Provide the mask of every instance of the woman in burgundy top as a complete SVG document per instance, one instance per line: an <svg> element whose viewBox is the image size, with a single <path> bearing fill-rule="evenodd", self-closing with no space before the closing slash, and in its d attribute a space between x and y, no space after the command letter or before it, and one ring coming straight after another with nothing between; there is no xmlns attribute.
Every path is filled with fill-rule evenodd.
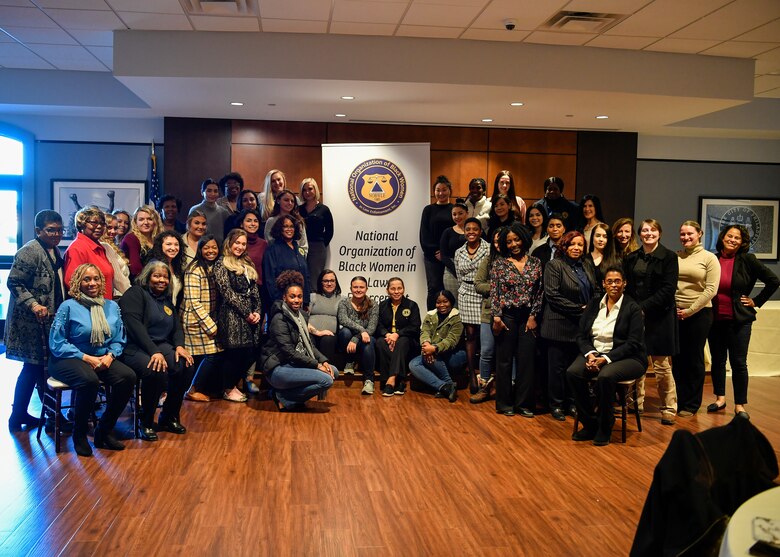
<svg viewBox="0 0 780 557"><path fill-rule="evenodd" d="M746 361L752 326L756 313L756 308L762 306L778 288L780 281L774 273L748 252L751 243L748 230L743 225L729 225L721 230L716 245L717 254L721 268L719 287L713 302L714 320L709 335L709 344L712 355L712 378L716 400L706 408L709 413L725 410L726 406L725 390L726 374L725 365L727 354L731 365L736 415L749 420L749 415L744 408L747 403L748 369ZM758 278L766 285L756 297L749 297Z"/></svg>

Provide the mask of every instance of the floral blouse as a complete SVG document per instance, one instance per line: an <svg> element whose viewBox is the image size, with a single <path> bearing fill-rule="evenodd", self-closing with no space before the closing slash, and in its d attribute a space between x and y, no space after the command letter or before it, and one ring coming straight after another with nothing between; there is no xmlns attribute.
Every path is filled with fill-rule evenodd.
<svg viewBox="0 0 780 557"><path fill-rule="evenodd" d="M519 272L514 264L504 257L496 258L490 270L490 289L491 311L492 317L501 316L504 308L518 307L530 307L530 316L537 316L541 311L542 307L543 285L542 279L543 275L541 262L538 258L529 255L522 272Z"/></svg>

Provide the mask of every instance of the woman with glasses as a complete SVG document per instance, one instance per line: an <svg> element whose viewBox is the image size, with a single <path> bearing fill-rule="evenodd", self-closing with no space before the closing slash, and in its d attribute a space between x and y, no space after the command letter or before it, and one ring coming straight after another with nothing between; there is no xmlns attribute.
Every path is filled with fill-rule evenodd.
<svg viewBox="0 0 780 557"><path fill-rule="evenodd" d="M35 218L36 238L25 244L16 254L8 276L7 285L10 295L5 332L6 358L24 362L14 390L13 408L9 421L9 430L18 432L24 426L32 428L38 425L39 420L27 412L34 387L42 388L45 356L42 338L48 338L51 319L64 299L65 290L62 277L63 262L58 247L63 235L62 217L56 211L46 210L38 213Z"/></svg>
<svg viewBox="0 0 780 557"><path fill-rule="evenodd" d="M90 263L96 266L101 272L107 284L113 285L114 279L114 268L108 258L105 247L101 244L101 239L106 228L106 221L103 211L95 206L85 206L77 212L75 218L75 225L78 232L76 238L65 251L64 258L64 281L68 285L74 272L81 264ZM109 287L105 293L105 299L113 299L113 290Z"/></svg>

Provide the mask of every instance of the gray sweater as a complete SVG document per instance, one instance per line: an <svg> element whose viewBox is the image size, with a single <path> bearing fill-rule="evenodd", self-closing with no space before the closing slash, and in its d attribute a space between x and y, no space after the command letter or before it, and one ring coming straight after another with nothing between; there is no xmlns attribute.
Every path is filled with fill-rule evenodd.
<svg viewBox="0 0 780 557"><path fill-rule="evenodd" d="M207 221L207 233L212 234L221 248L224 238L224 229L225 221L231 216L229 211L223 207L214 203L209 203L205 201L194 206L189 210L189 214L196 210L200 210L205 214Z"/></svg>

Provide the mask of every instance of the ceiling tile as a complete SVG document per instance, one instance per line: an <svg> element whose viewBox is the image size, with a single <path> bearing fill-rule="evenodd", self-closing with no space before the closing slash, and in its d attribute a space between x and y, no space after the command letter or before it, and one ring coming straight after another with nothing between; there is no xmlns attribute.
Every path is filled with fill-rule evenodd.
<svg viewBox="0 0 780 557"><path fill-rule="evenodd" d="M780 46L778 42L772 43L752 42L728 41L701 52L700 54L741 58L751 58Z"/></svg>
<svg viewBox="0 0 780 557"><path fill-rule="evenodd" d="M457 27L464 28L468 26L480 12L479 8L471 6L448 6L444 7L437 5L413 3L407 11L402 23L406 25L422 25L442 27Z"/></svg>
<svg viewBox="0 0 780 557"><path fill-rule="evenodd" d="M107 68L87 50L83 47L79 46L53 45L30 45L29 48L55 66L59 69L64 70L101 71L107 71Z"/></svg>
<svg viewBox="0 0 780 557"><path fill-rule="evenodd" d="M780 48L779 48L766 52L756 56L757 60L762 61L767 61L780 62Z"/></svg>
<svg viewBox="0 0 780 557"><path fill-rule="evenodd" d="M780 87L780 76L761 76L755 79L755 84L754 89L755 93L759 93L763 92Z"/></svg>
<svg viewBox="0 0 780 557"><path fill-rule="evenodd" d="M703 51L716 45L720 42L716 40L680 39L665 38L649 46L645 50L651 51L694 54Z"/></svg>
<svg viewBox="0 0 780 557"><path fill-rule="evenodd" d="M261 22L262 30L268 32L312 33L328 33L328 21L322 21L290 20L263 18Z"/></svg>
<svg viewBox="0 0 780 557"><path fill-rule="evenodd" d="M603 35L599 35L585 45L590 46L605 48L636 50L640 50L645 48L659 39L652 37L635 37L625 36Z"/></svg>
<svg viewBox="0 0 780 557"><path fill-rule="evenodd" d="M644 6L652 2L652 0L572 0L562 8L568 11L576 11L601 13L632 14Z"/></svg>
<svg viewBox="0 0 780 557"><path fill-rule="evenodd" d="M504 29L477 29L472 27L466 30L460 37L464 39L479 40L501 41L504 42L522 42L530 33L530 31L523 31L516 29L510 32L509 32Z"/></svg>
<svg viewBox="0 0 780 557"><path fill-rule="evenodd" d="M36 0L36 4L41 8L55 8L81 10L110 10L111 8L107 5L105 0Z"/></svg>
<svg viewBox="0 0 780 557"><path fill-rule="evenodd" d="M564 45L575 46L582 45L596 37L598 35L583 33L571 33L557 32L538 31L531 33L523 42L530 43L556 45Z"/></svg>
<svg viewBox="0 0 780 557"><path fill-rule="evenodd" d="M381 2L358 0L336 0L335 3L332 20L342 22L383 23L397 24L403 15L407 7L407 2Z"/></svg>
<svg viewBox="0 0 780 557"><path fill-rule="evenodd" d="M418 37L439 38L458 38L462 31L461 27L438 27L428 26L406 25L400 25L396 33L396 36Z"/></svg>
<svg viewBox="0 0 780 557"><path fill-rule="evenodd" d="M89 30L76 29L68 31L81 45L98 46L107 46L109 47L113 45L113 31L109 30L102 31L94 30Z"/></svg>
<svg viewBox="0 0 780 557"><path fill-rule="evenodd" d="M47 44L74 45L78 44L76 40L67 33L59 28L54 29L11 27L6 27L5 31L10 34L20 42L34 44Z"/></svg>
<svg viewBox="0 0 780 557"><path fill-rule="evenodd" d="M58 26L54 22L41 11L36 8L12 7L0 6L0 18L1 26L54 28Z"/></svg>
<svg viewBox="0 0 780 557"><path fill-rule="evenodd" d="M189 16L196 31L218 31L241 32L254 32L260 30L258 18L253 16L241 17L194 16Z"/></svg>
<svg viewBox="0 0 780 557"><path fill-rule="evenodd" d="M184 14L184 10L178 0L106 0L111 7L118 11L176 14Z"/></svg>
<svg viewBox="0 0 780 557"><path fill-rule="evenodd" d="M606 31L605 35L664 37L703 17L733 0L656 0L614 27Z"/></svg>
<svg viewBox="0 0 780 557"><path fill-rule="evenodd" d="M371 36L386 36L393 35L397 25L378 23L374 24L368 23L354 23L333 21L330 27L330 33L341 34L366 35Z"/></svg>
<svg viewBox="0 0 780 557"><path fill-rule="evenodd" d="M743 41L776 42L780 40L780 19L759 27L735 38L738 40Z"/></svg>
<svg viewBox="0 0 780 557"><path fill-rule="evenodd" d="M113 69L113 48L109 47L93 46L88 46L87 49L90 52L96 57L105 65L110 69Z"/></svg>
<svg viewBox="0 0 780 557"><path fill-rule="evenodd" d="M442 6L469 6L478 8L482 8L489 4L491 0L416 0L415 4L426 4Z"/></svg>
<svg viewBox="0 0 780 557"><path fill-rule="evenodd" d="M61 26L67 29L101 29L105 30L116 29L123 29L126 27L119 18L111 11L77 10L47 9L45 13Z"/></svg>
<svg viewBox="0 0 780 557"><path fill-rule="evenodd" d="M326 21L330 20L331 6L331 0L296 0L294 3L289 0L263 0L259 2L261 18L284 19L305 20Z"/></svg>
<svg viewBox="0 0 780 557"><path fill-rule="evenodd" d="M764 25L780 16L780 3L776 0L737 0L708 15L671 35L673 38L698 39L728 40Z"/></svg>
<svg viewBox="0 0 780 557"><path fill-rule="evenodd" d="M186 16L182 15L145 13L127 12L119 12L120 16L130 29L141 30L192 30L192 26Z"/></svg>
<svg viewBox="0 0 780 557"><path fill-rule="evenodd" d="M755 63L755 70L754 70L757 75L770 74L780 74L780 61L776 60L756 60Z"/></svg>
<svg viewBox="0 0 780 557"><path fill-rule="evenodd" d="M0 0L0 6L11 6L26 7L30 7L35 8L36 6L29 0Z"/></svg>
<svg viewBox="0 0 780 557"><path fill-rule="evenodd" d="M11 68L40 69L57 69L36 54L18 43L2 43L0 46L0 66Z"/></svg>
<svg viewBox="0 0 780 557"><path fill-rule="evenodd" d="M472 25L477 28L498 29L504 29L503 21L508 18L516 19L516 29L523 30L534 30L560 10L563 3L559 0L493 0L478 17Z"/></svg>

